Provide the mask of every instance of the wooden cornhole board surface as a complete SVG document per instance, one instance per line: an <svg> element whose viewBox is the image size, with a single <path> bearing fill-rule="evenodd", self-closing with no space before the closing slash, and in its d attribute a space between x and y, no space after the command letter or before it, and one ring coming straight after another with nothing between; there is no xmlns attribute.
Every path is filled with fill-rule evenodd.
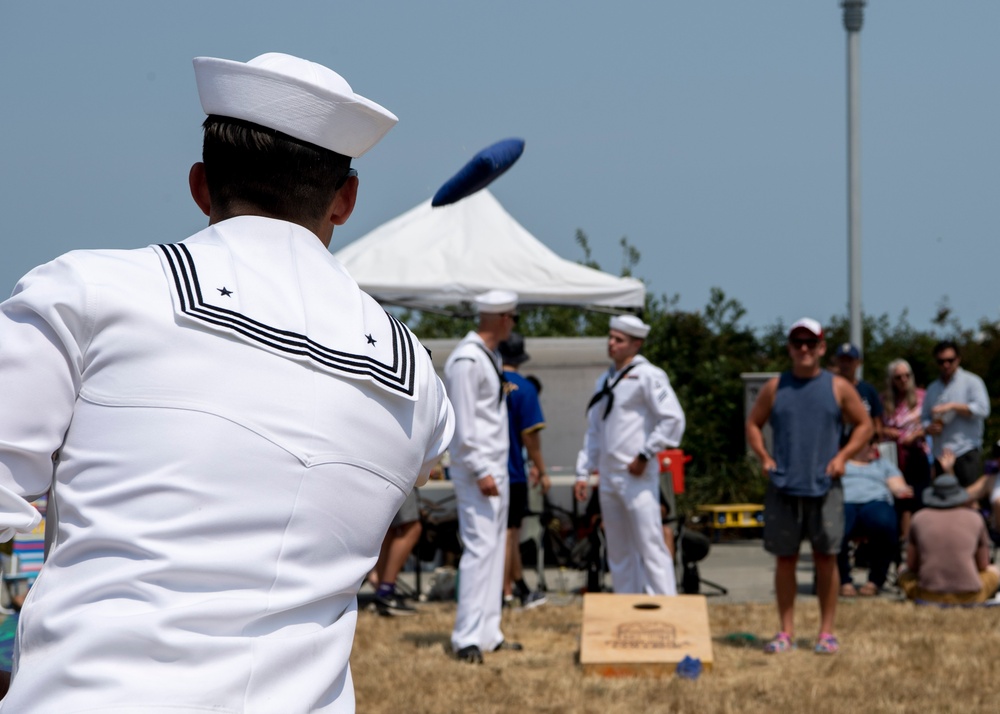
<svg viewBox="0 0 1000 714"><path fill-rule="evenodd" d="M700 659L705 672L713 668L713 656L706 597L701 595L655 596L589 593L584 596L580 661L585 673L606 676L668 676L673 674L678 663L686 656Z"/></svg>

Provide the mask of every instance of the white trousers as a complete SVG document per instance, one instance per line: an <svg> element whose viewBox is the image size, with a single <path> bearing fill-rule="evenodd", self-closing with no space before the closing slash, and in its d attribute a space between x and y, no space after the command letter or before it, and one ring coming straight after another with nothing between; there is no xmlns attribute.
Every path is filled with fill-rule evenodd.
<svg viewBox="0 0 1000 714"><path fill-rule="evenodd" d="M665 544L659 498L659 481L652 468L639 478L628 474L600 474L599 498L606 541L607 558L615 593L663 595L676 595L676 579L673 560Z"/></svg>
<svg viewBox="0 0 1000 714"><path fill-rule="evenodd" d="M499 645L505 639L500 628L502 602L509 490L507 474L494 475L500 495L496 497L483 496L473 475L457 471L453 465L452 470L458 511L459 529L463 550L459 566L458 604L455 624L451 639L455 651L474 644L486 653Z"/></svg>

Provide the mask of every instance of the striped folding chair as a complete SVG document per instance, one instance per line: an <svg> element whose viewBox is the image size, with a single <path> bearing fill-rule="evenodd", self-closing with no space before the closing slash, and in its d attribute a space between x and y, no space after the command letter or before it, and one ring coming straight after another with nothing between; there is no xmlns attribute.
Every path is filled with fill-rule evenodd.
<svg viewBox="0 0 1000 714"><path fill-rule="evenodd" d="M44 562L45 554L45 518L47 506L47 497L43 496L32 503L42 515L42 521L29 533L14 535L11 547L11 564L8 572L3 572L3 582L11 602L18 610L28 590L38 575Z"/></svg>

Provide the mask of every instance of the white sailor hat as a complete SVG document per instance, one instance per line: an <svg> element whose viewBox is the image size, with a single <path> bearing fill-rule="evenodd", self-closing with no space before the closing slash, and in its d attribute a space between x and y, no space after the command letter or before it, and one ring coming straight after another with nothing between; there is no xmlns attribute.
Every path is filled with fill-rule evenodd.
<svg viewBox="0 0 1000 714"><path fill-rule="evenodd" d="M642 320L633 315L627 314L625 315L617 315L611 318L609 328L618 331L635 338L644 339L648 334L650 330L650 326L642 322Z"/></svg>
<svg viewBox="0 0 1000 714"><path fill-rule="evenodd" d="M499 314L510 312L516 309L518 301L518 296L514 291L494 289L476 296L474 300L478 313Z"/></svg>
<svg viewBox="0 0 1000 714"><path fill-rule="evenodd" d="M398 121L397 117L379 105L355 93L343 77L322 65L282 53L266 53L245 63L209 57L198 57L193 60L200 100L206 114L223 116L247 121L279 131L298 139L352 158L360 157L379 141Z"/></svg>

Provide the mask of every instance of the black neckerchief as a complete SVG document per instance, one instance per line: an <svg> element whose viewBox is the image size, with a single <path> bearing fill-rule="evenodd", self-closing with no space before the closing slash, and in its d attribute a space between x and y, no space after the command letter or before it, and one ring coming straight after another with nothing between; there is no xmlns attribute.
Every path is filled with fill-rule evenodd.
<svg viewBox="0 0 1000 714"><path fill-rule="evenodd" d="M497 368L497 362L496 355L489 350L482 344L475 342L476 346L480 348L487 356L497 375L500 387L499 390L498 403L498 407L502 404L505 394L505 386L507 382L502 369Z"/></svg>
<svg viewBox="0 0 1000 714"><path fill-rule="evenodd" d="M604 383L601 389L592 396L587 406L587 412L606 395L608 399L607 404L601 420L606 420L613 406L614 398L613 389L633 368L637 366L637 362L632 362L618 374L614 382L609 384L610 374L606 376Z"/></svg>

